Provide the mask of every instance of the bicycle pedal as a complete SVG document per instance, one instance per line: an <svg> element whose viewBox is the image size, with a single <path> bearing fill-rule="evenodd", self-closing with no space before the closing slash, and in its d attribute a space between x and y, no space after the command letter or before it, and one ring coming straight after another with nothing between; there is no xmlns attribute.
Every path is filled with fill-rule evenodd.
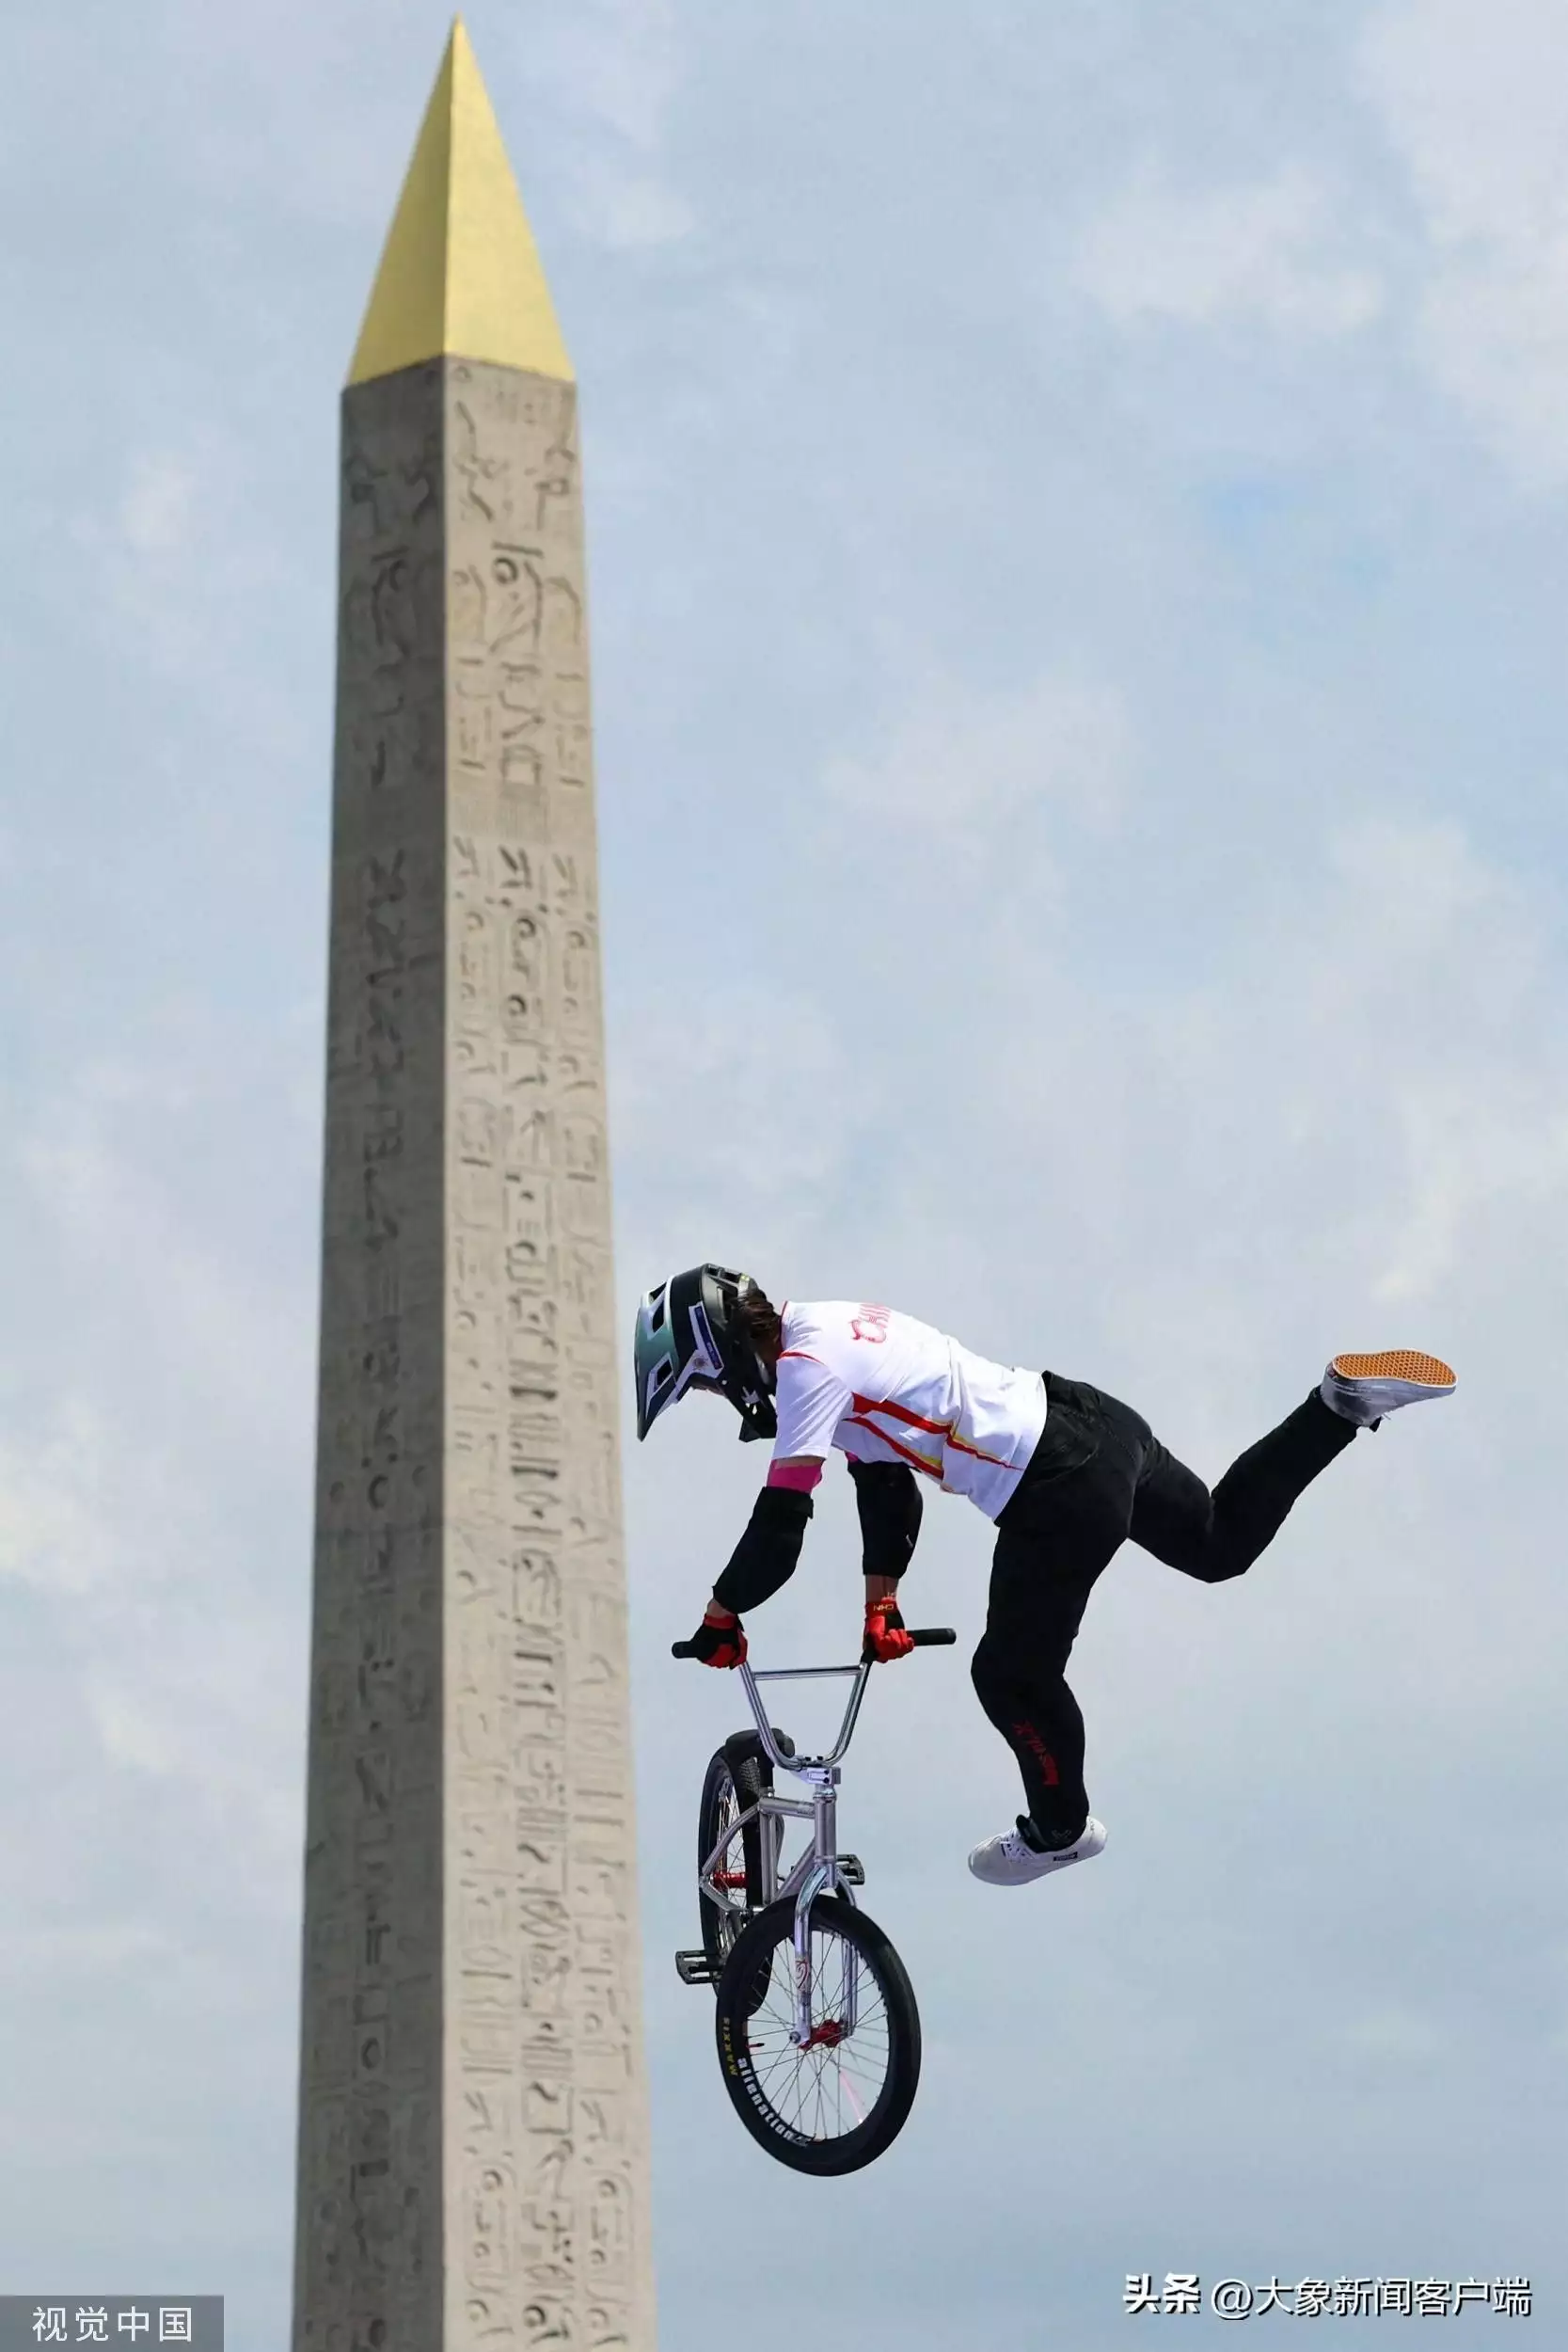
<svg viewBox="0 0 1568 2352"><path fill-rule="evenodd" d="M705 1984L711 1985L716 1981L714 1971L705 1950L692 1950L677 1951L674 1957L677 1973L683 1982L691 1985Z"/></svg>
<svg viewBox="0 0 1568 2352"><path fill-rule="evenodd" d="M837 1867L843 1881L853 1886L863 1886L865 1880L864 1867L860 1858L852 1853L838 1856Z"/></svg>

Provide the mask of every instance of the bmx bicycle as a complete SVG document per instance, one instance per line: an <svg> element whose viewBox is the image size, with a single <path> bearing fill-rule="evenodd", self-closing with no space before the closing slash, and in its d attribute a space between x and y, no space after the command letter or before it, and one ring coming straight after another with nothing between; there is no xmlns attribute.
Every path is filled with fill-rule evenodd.
<svg viewBox="0 0 1568 2352"><path fill-rule="evenodd" d="M756 1727L731 1735L710 1759L702 1791L697 1841L702 1945L674 1956L682 1981L716 1988L716 2037L724 2086L744 2125L771 2156L797 2170L819 2176L845 2175L884 2153L907 2121L918 2082L922 2052L919 2015L909 1977L888 1936L854 1902L865 1874L858 1856L838 1851L840 1766L855 1730L873 1661L847 1666L757 1670L743 1662L737 1670ZM829 1753L806 1756L769 1721L760 1684L852 1678L838 1739ZM811 1825L802 1851L785 1869L783 1851L791 1820ZM952 1645L958 1637L950 1628L912 1631L916 1646ZM808 1795L777 1794L775 1771L804 1782ZM690 1643L676 1643L675 1658L695 1655Z"/></svg>

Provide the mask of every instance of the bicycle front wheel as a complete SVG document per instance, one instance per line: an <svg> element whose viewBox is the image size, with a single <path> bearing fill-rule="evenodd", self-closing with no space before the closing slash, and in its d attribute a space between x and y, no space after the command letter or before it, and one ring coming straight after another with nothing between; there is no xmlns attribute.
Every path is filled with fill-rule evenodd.
<svg viewBox="0 0 1568 2352"><path fill-rule="evenodd" d="M870 2163L889 2147L908 2118L918 2082L922 2049L918 2011L909 1977L888 1936L863 1914L840 1898L820 1897L811 1909L811 2040L805 2047L794 2041L796 1966L793 1900L784 1899L759 1913L736 1939L719 1985L716 2010L717 2042L725 2086L742 2122L768 2153L790 2168L821 2177L845 2174Z"/></svg>

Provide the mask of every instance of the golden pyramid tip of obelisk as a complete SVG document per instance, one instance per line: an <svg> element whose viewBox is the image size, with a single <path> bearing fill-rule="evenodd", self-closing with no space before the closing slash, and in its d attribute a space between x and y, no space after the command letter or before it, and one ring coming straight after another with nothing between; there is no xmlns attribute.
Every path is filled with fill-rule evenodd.
<svg viewBox="0 0 1568 2352"><path fill-rule="evenodd" d="M466 28L460 16L454 23L385 245L348 377L350 387L446 354L567 380L573 375L543 270L499 128Z"/></svg>

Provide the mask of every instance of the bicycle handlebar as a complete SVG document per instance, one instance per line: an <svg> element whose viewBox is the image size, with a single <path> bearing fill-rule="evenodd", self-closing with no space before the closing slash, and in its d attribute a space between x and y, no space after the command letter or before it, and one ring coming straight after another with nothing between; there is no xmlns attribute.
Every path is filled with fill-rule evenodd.
<svg viewBox="0 0 1568 2352"><path fill-rule="evenodd" d="M958 1636L956 1629L948 1628L910 1629L911 1642L916 1647L957 1645ZM671 1655L680 1661L699 1655L695 1644L688 1640L673 1643Z"/></svg>

